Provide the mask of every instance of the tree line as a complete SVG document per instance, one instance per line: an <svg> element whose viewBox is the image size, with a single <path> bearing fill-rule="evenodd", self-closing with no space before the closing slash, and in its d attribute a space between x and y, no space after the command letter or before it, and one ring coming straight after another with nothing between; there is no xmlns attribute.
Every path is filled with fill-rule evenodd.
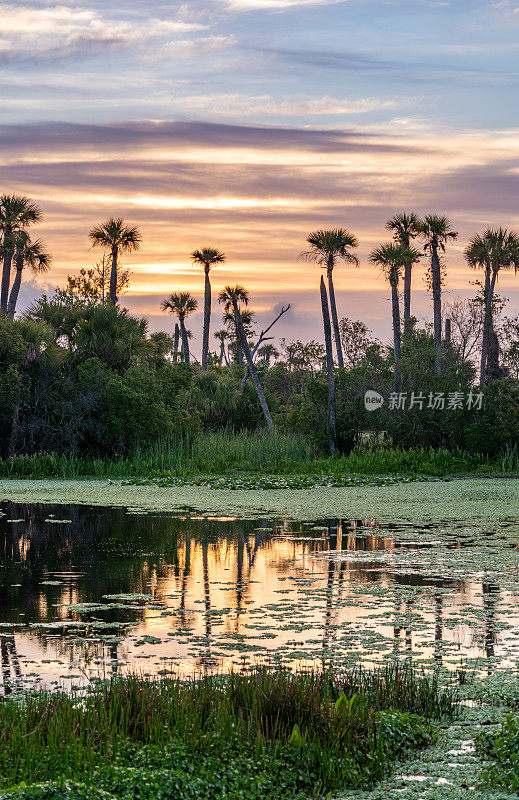
<svg viewBox="0 0 519 800"><path fill-rule="evenodd" d="M179 360L198 375L217 372L226 371L240 396L249 392L249 378L261 413L268 428L274 428L272 406L279 421L279 396L284 394L279 385L274 392L273 384L278 364L289 374L310 373L313 380L315 362L327 382L326 438L331 452L345 447L343 411L347 373L372 370L378 358L379 386L385 386L389 376L393 392L400 392L416 383L417 351L427 351L428 381L474 381L475 373L467 347L472 327L463 303L451 307L446 318L442 297L445 252L458 235L446 216L428 215L422 219L410 212L395 215L385 223L393 238L371 250L369 262L381 269L391 288L392 348L381 348L361 322L339 318L332 275L339 264L358 266L358 238L345 228L317 230L309 234L300 257L318 264L325 270L320 281L320 301L325 344L296 342L285 344L283 360L268 333L290 306L284 307L270 325L257 336L248 291L241 285L226 285L216 298L223 311L224 326L213 334L219 345L219 354L210 350L212 304L211 271L227 261L224 253L211 245L192 251L191 262L204 270L204 298L201 361L193 366L186 320L199 306L192 293L178 290L162 300L161 309L177 317L173 336L163 333L147 335L145 321L134 318L118 305L119 294L127 289L131 274L121 266L121 256L139 250L143 239L139 227L113 217L89 230L91 244L102 251L102 259L96 266L69 277L65 289L57 289L52 298L42 297L21 317L18 330L32 322L47 327L47 332L34 340L25 353L25 361L39 360L44 351L49 355L51 338L55 347L64 348L77 371L77 359L95 358L121 374L133 368L137 362L150 364L155 356L177 366ZM478 295L469 308L479 326L479 381L482 386L506 374L499 366L499 345L496 318L501 300L495 295L499 272L519 267L519 236L512 231L490 228L472 238L464 251L468 265L483 272ZM0 314L13 321L24 270L40 273L48 271L52 260L42 240L32 237L33 227L41 220L41 210L27 197L8 195L0 196L0 243L2 255ZM412 280L415 267L423 257L429 262L427 276L433 302L432 332L419 329L412 313ZM309 381L300 377L300 392L294 392L283 422L294 419L296 395L304 394L308 404ZM454 338L462 339L468 339L454 357ZM23 403L16 403L13 414L20 414ZM518 337L512 319L507 327ZM17 439L11 423L10 440ZM297 352L304 367L297 367ZM457 327L451 332L451 315ZM315 359L307 358L313 346Z"/></svg>

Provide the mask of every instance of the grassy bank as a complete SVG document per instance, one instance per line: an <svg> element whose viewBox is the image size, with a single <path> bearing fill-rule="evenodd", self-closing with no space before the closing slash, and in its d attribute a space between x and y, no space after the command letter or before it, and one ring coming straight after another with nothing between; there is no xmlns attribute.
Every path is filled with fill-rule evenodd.
<svg viewBox="0 0 519 800"><path fill-rule="evenodd" d="M314 477L329 476L338 480L347 475L399 475L411 477L427 476L438 477L462 475L519 475L519 452L516 447L505 452L497 459L491 460L483 455L459 450L414 448L407 450L395 448L359 448L347 455L322 458L303 437L293 434L274 434L266 432L260 434L219 432L203 434L186 439L174 439L154 446L147 451L138 451L130 458L100 459L83 459L73 456L50 454L17 457L0 462L0 478L54 478L105 477L120 478L139 477L148 478L189 477L195 475L227 475L239 472L254 474L293 475Z"/></svg>
<svg viewBox="0 0 519 800"><path fill-rule="evenodd" d="M389 773L393 760L412 748L423 747L435 739L435 722L455 717L455 695L439 687L435 679L394 665L381 672L328 672L295 674L261 667L249 674L209 677L192 681L119 679L97 687L85 697L72 697L63 693L32 695L23 700L4 699L0 704L0 800L39 798L83 798L87 800L136 797L140 799L231 798L241 800L320 797L342 788L369 786Z"/></svg>

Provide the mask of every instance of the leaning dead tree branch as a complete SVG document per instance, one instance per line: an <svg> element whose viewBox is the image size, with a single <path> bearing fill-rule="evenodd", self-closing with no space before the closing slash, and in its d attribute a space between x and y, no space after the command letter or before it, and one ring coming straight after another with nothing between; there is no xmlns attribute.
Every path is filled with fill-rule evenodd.
<svg viewBox="0 0 519 800"><path fill-rule="evenodd" d="M254 359L256 353L263 342L275 338L271 336L269 337L266 335L285 313L291 308L291 303L286 306L282 306L280 313L277 316L270 324L267 328L261 331L258 340L252 350L251 353L252 358ZM248 366L247 368L241 382L240 390L243 394L249 373Z"/></svg>

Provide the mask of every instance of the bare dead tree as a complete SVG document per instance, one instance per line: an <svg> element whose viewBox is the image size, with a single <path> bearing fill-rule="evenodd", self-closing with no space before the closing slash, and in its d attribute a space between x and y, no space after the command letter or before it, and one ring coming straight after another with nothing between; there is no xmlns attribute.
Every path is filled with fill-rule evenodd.
<svg viewBox="0 0 519 800"><path fill-rule="evenodd" d="M289 303L287 306L283 306L280 312L267 328L261 331L258 340L252 349L251 354L253 360L259 348L264 341L272 340L273 338L266 335L285 313L292 307ZM240 391L243 393L248 378L250 373L247 365L247 368L241 382Z"/></svg>

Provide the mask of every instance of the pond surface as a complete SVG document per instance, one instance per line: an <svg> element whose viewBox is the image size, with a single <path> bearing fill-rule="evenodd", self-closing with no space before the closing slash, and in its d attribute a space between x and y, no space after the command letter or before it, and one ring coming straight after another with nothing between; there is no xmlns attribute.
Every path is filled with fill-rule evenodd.
<svg viewBox="0 0 519 800"><path fill-rule="evenodd" d="M486 529L467 523L417 526L368 520L314 520L305 522L179 516L111 508L6 503L0 506L0 693L8 693L18 686L77 686L91 679L134 670L140 674L199 673L270 659L298 666L316 664L369 665L387 658L406 658L414 663L484 671L516 665L519 657L519 520L513 518Z"/></svg>

